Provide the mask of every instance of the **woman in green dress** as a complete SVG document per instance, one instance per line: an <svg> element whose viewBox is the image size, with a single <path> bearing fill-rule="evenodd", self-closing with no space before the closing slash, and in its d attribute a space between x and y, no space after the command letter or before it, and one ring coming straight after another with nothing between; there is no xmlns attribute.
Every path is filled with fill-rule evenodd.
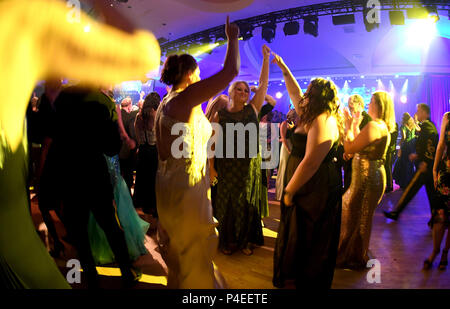
<svg viewBox="0 0 450 309"><path fill-rule="evenodd" d="M230 145L226 145L227 137L227 125L244 126L254 124L258 133L258 115L266 96L268 84L270 49L263 45L263 63L260 78L259 87L248 104L250 88L246 82L240 81L234 82L229 89L230 102L226 108L219 111L215 116L213 120L221 125L223 132L224 158L218 158L210 161L210 167L215 175L214 162L217 161L217 172L218 176L217 193L215 204L215 211L216 217L219 222L219 247L224 254L230 255L234 246L239 249L246 255L252 255L252 244L262 245L264 241L262 231L261 214L268 205L261 205L261 195L263 189L261 171L261 157L259 149L256 156L251 158L249 148L251 136L245 135L245 157L239 158L237 153L239 138L233 137L234 153L232 158L226 157L227 149Z"/></svg>

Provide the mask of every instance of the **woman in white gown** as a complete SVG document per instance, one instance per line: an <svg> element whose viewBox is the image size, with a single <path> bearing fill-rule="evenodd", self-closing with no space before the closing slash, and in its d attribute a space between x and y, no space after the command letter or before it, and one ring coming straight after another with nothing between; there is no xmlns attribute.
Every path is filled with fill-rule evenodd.
<svg viewBox="0 0 450 309"><path fill-rule="evenodd" d="M225 29L228 40L228 46L223 69L207 79L200 81L198 65L193 57L187 54L169 56L164 65L160 81L173 87L159 107L156 116L156 132L159 161L156 182L157 209L162 227L167 233L169 240L166 258L168 270L168 288L219 288L220 284L215 276L213 258L218 242L215 230L209 193L210 179L207 161L207 144L212 132L211 125L204 115L200 104L223 90L238 75L240 62L238 40L239 30L236 24L229 24L228 17Z"/></svg>

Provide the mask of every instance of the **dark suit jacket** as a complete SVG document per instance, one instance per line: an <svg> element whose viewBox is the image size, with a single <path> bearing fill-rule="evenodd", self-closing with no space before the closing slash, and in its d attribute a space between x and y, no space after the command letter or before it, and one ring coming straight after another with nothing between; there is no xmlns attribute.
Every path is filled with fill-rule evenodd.
<svg viewBox="0 0 450 309"><path fill-rule="evenodd" d="M438 136L438 132L434 124L429 120L424 120L420 125L421 131L418 133L418 137L416 143L416 153L418 157L417 163L426 162L430 170L434 163L434 159L437 146L439 138Z"/></svg>

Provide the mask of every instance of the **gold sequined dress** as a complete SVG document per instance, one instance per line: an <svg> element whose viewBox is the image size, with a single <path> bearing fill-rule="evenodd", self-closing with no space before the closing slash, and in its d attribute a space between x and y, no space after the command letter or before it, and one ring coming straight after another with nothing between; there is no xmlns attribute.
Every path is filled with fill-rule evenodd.
<svg viewBox="0 0 450 309"><path fill-rule="evenodd" d="M364 150L354 155L352 166L352 179L350 187L343 196L342 201L342 210L341 229L337 263L337 267L354 269L365 268L369 259L368 252L374 211L381 200L386 186L386 177L384 165L386 150L389 143L389 135L380 140L367 146Z"/></svg>

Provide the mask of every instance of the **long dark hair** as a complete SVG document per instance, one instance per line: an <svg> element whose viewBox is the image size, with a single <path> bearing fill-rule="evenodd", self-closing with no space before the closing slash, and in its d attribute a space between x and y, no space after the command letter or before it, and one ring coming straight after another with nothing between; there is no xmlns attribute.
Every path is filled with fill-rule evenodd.
<svg viewBox="0 0 450 309"><path fill-rule="evenodd" d="M138 114L137 119L137 124L139 129L143 131L149 130L147 131L153 130L155 122L155 113L159 105L161 100L160 95L156 92L152 92L146 96L142 107Z"/></svg>
<svg viewBox="0 0 450 309"><path fill-rule="evenodd" d="M321 78L313 79L308 87L309 91L306 95L309 97L309 103L305 105L300 103L300 107L299 123L306 126L310 126L316 117L327 111L329 115L335 117L338 123L339 132L341 138L343 135L343 118L340 112L340 102L336 85L332 81Z"/></svg>

